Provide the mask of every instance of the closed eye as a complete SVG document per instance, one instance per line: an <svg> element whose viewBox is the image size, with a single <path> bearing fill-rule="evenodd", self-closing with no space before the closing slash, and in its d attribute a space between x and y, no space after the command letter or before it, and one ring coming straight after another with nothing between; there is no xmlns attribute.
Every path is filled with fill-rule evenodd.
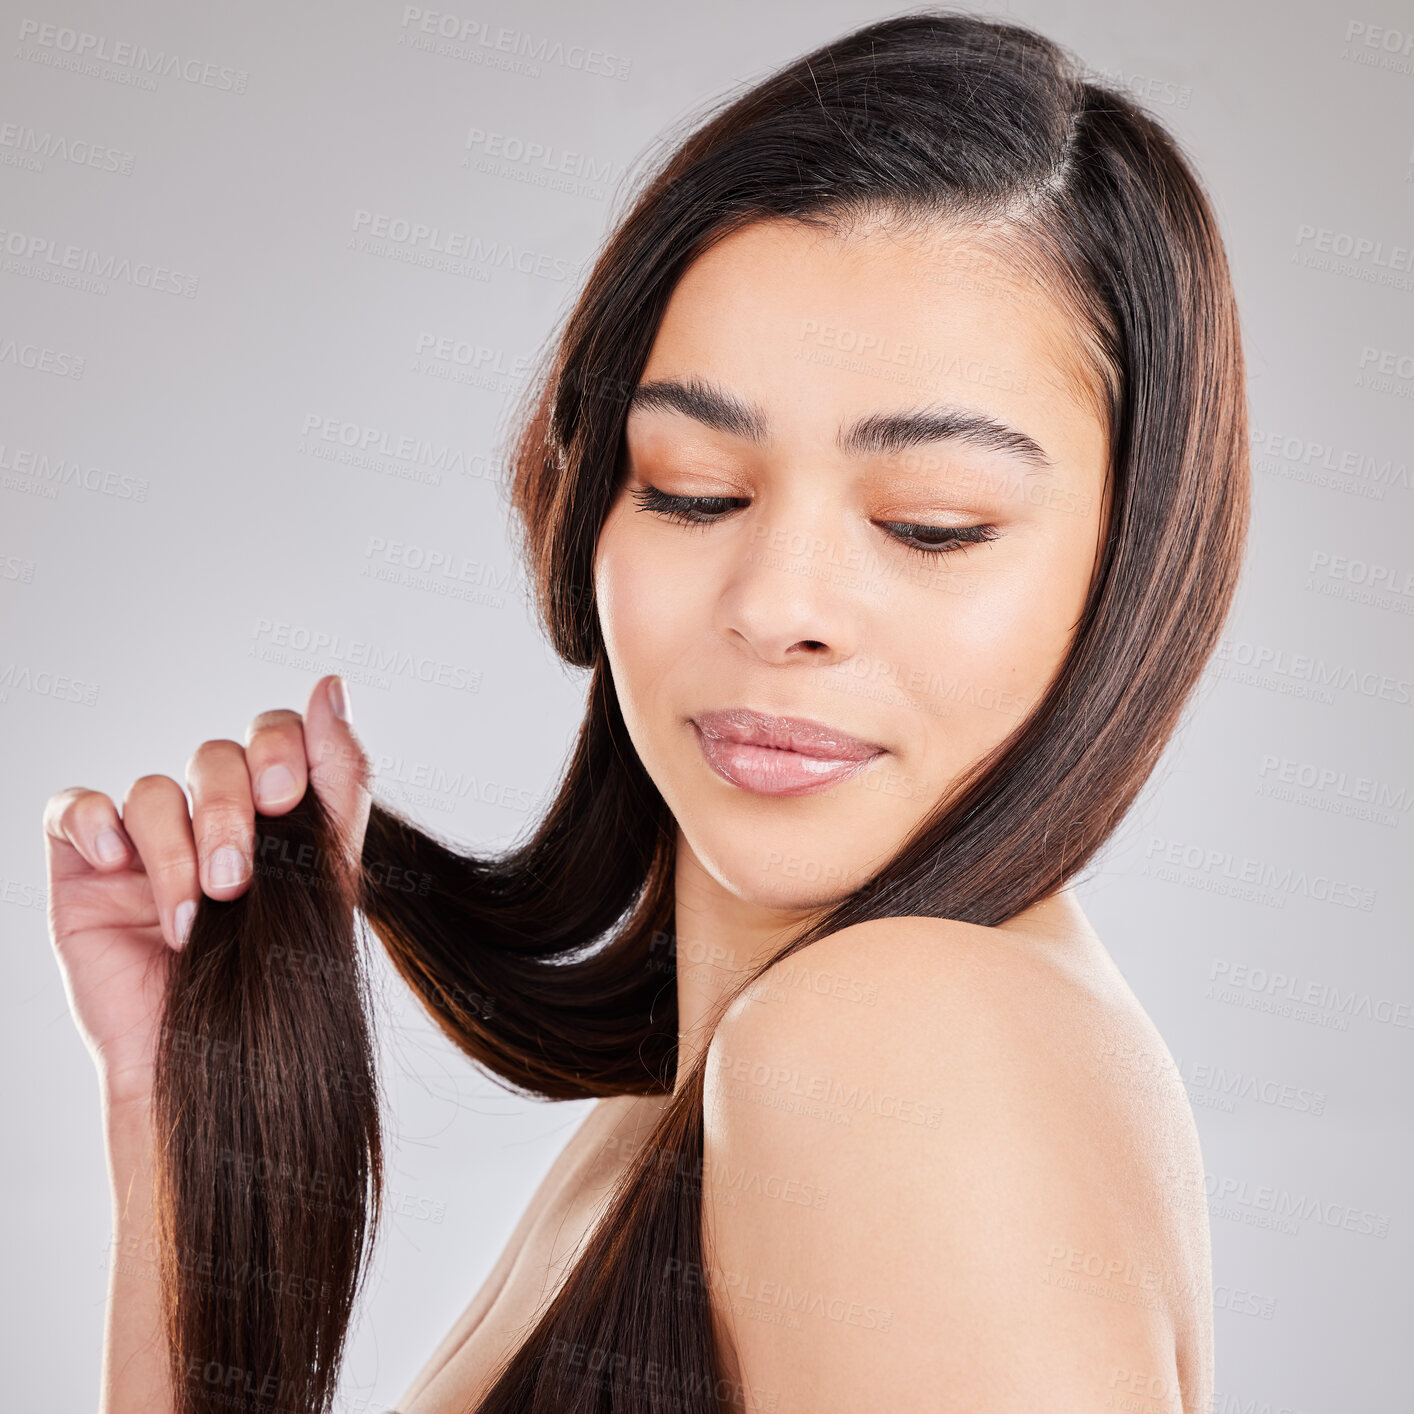
<svg viewBox="0 0 1414 1414"><path fill-rule="evenodd" d="M652 486L646 486L630 492L640 509L655 513L670 521L705 528L723 519L733 511L750 505L749 499L741 497L694 497L669 495ZM996 538L1000 533L996 526L985 524L962 526L933 526L906 522L882 521L877 523L904 548L929 557L958 550Z"/></svg>
<svg viewBox="0 0 1414 1414"><path fill-rule="evenodd" d="M725 512L750 504L748 498L734 497L691 497L670 495L650 486L632 490L632 495L639 503L639 509L655 512L670 520L690 524L710 524L722 518Z"/></svg>
<svg viewBox="0 0 1414 1414"><path fill-rule="evenodd" d="M907 548L916 550L928 556L961 549L972 544L984 543L996 538L1001 533L995 526L988 524L961 526L932 526L901 522L879 522Z"/></svg>

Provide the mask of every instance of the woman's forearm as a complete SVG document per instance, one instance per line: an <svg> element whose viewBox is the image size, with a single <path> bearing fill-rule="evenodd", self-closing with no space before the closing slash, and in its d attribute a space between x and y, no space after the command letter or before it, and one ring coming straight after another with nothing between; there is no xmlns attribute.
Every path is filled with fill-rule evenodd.
<svg viewBox="0 0 1414 1414"><path fill-rule="evenodd" d="M150 1101L143 1100L104 1101L104 1127L113 1199L113 1221L99 1414L171 1414L173 1402L168 1363L168 1346L162 1323L152 1185L154 1167Z"/></svg>

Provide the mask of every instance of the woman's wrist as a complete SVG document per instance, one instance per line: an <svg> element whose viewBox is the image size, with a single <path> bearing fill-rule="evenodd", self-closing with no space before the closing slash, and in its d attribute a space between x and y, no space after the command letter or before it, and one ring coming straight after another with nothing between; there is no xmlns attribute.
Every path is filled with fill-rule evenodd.
<svg viewBox="0 0 1414 1414"><path fill-rule="evenodd" d="M124 1087L112 1087L104 1085L100 1090L102 1107L105 1113L111 1115L122 1114L151 1113L152 1093L150 1089L132 1089Z"/></svg>
<svg viewBox="0 0 1414 1414"><path fill-rule="evenodd" d="M139 1111L150 1108L154 1085L153 1071L148 1067L111 1070L100 1061L98 1068L99 1094L105 1114L110 1112Z"/></svg>

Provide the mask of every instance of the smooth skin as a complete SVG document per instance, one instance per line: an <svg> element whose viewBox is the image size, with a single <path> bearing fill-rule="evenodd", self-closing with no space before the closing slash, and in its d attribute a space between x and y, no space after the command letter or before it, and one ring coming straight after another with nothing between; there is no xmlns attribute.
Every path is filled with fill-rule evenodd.
<svg viewBox="0 0 1414 1414"><path fill-rule="evenodd" d="M1030 910L997 929L923 918L880 920L839 931L812 947L806 970L824 986L777 985L730 1009L710 1043L705 1093L704 1224L712 1308L734 1380L760 1414L842 1414L861 1409L1076 1413L1139 1406L1155 1414L1199 1414L1210 1407L1212 1383L1210 1252L1201 1153L1180 1077L1162 1040L1072 901L1064 910Z"/></svg>
<svg viewBox="0 0 1414 1414"><path fill-rule="evenodd" d="M367 758L352 729L346 686L332 675L316 683L303 716L291 710L266 711L251 720L244 745L229 739L208 740L192 753L185 770L186 788L163 774L142 775L129 786L121 810L102 792L73 786L51 796L44 810L51 938L73 1014L99 1074L114 1211L100 1414L148 1414L172 1408L155 1273L150 1112L154 1054L172 951L185 943L183 924L201 894L220 900L235 899L250 887L256 808L270 816L288 813L311 785L334 816L349 852L360 852L371 801Z"/></svg>

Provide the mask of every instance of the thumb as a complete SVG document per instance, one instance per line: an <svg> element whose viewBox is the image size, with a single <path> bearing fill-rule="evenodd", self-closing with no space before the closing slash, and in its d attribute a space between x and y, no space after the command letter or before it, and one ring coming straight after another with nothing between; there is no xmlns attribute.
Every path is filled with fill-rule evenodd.
<svg viewBox="0 0 1414 1414"><path fill-rule="evenodd" d="M322 677L313 689L303 719L309 780L320 800L332 814L355 870L359 864L371 803L371 762L352 728L348 686L338 675Z"/></svg>

